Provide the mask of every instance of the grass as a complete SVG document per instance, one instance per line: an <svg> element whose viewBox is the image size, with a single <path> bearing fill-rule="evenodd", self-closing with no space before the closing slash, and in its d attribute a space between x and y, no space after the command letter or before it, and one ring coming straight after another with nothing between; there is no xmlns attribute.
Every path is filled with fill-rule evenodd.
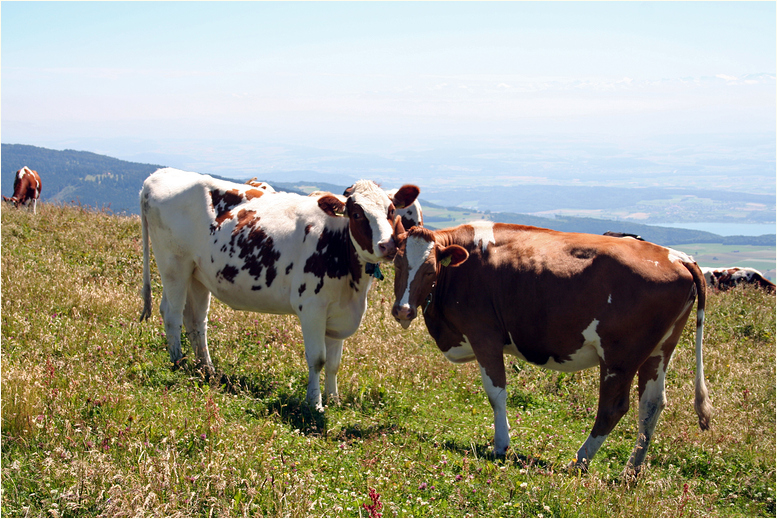
<svg viewBox="0 0 777 519"><path fill-rule="evenodd" d="M758 291L740 289L708 297L705 368L715 412L711 432L701 433L692 408L694 363L691 326L687 329L668 373L668 400L647 459L648 467L638 485L627 489L617 478L636 440L636 401L597 455L588 474L569 474L563 469L587 435L596 413L598 374L595 370L573 374L553 373L509 358L509 411L513 451L503 462L492 457L493 418L475 363L459 366L446 362L419 321L405 331L391 319L393 268L384 268L387 280L374 284L363 326L346 344L340 376L341 401L317 416L304 403L307 372L297 318L236 312L214 300L209 317L211 353L221 378L208 381L191 368L171 371L158 310L162 287L154 271L154 313L149 322L138 323L142 264L139 221L80 208L42 204L38 216L2 205L2 516L370 516L628 516L775 516L775 299Z"/></svg>

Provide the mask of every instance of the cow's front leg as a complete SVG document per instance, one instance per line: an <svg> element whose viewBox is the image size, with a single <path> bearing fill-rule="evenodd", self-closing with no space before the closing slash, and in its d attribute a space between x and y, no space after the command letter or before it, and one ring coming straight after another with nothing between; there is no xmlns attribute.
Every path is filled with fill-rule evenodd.
<svg viewBox="0 0 777 519"><path fill-rule="evenodd" d="M494 414L494 452L496 456L504 456L510 443L509 428L506 406L507 393L506 388L506 378L502 348L498 346L492 352L479 354L478 350L474 350L480 367L482 382Z"/></svg>
<svg viewBox="0 0 777 519"><path fill-rule="evenodd" d="M326 346L325 389L328 402L339 402L339 398L337 380L337 375L341 362L343 346L343 340L334 339L327 337L325 338Z"/></svg>
<svg viewBox="0 0 777 519"><path fill-rule="evenodd" d="M309 375L306 399L309 404L317 410L323 412L322 398L320 386L320 373L326 363L327 350L325 337L326 319L325 312L306 308L306 312L300 315L300 320L305 348L305 355L309 370Z"/></svg>

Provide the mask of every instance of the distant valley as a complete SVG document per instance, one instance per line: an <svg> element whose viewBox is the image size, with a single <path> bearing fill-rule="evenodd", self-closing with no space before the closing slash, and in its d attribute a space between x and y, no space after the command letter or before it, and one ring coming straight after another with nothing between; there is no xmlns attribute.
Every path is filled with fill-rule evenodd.
<svg viewBox="0 0 777 519"><path fill-rule="evenodd" d="M775 197L768 195L712 190L665 188L620 188L585 186L562 186L542 185L447 187L440 185L423 189L421 194L426 226L433 228L447 227L477 219L481 219L551 228L563 231L600 234L608 230L635 233L653 242L668 246L684 244L719 244L723 246L749 246L770 251L772 261L757 259L760 270L774 272L775 235L751 236L721 236L710 232L646 225L644 220L669 222L703 221L774 222ZM26 165L40 172L43 182L42 201L84 205L119 213L138 214L138 193L145 178L162 165L134 163L88 152L68 150L61 151L26 145L2 144L1 190L3 194L11 195L14 171ZM311 171L308 180L288 182L270 180L276 189L307 193L314 190L328 190L340 194L355 178L330 174L321 175ZM303 172L288 173L289 178L305 178ZM650 213L650 218L636 218L634 213ZM233 179L241 183L254 175ZM397 187L386 183L386 187Z"/></svg>

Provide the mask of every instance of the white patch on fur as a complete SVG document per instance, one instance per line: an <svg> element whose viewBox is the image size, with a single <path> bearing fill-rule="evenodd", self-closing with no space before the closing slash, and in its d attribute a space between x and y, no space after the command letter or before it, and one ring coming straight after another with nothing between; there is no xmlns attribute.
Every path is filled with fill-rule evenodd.
<svg viewBox="0 0 777 519"><path fill-rule="evenodd" d="M668 253L668 257L671 262L680 261L689 263L693 263L694 259L691 256L679 251L669 248L667 248Z"/></svg>
<svg viewBox="0 0 777 519"><path fill-rule="evenodd" d="M474 352L471 344L468 338L464 335L464 339L460 345L452 348L444 352L446 359L453 363L464 363L473 361L475 358Z"/></svg>
<svg viewBox="0 0 777 519"><path fill-rule="evenodd" d="M601 339L596 331L600 320L594 319L587 328L583 330L582 334L584 338L584 345L592 346L596 349L597 353L602 360L605 360L604 356L604 352L601 345Z"/></svg>
<svg viewBox="0 0 777 519"><path fill-rule="evenodd" d="M399 302L399 306L404 306L409 305L410 288L419 268L421 267L431 253L434 247L434 242L426 240L417 236L410 236L407 240L405 252L405 256L408 263L408 272L407 285L404 293Z"/></svg>
<svg viewBox="0 0 777 519"><path fill-rule="evenodd" d="M495 386L489 376L487 375L484 367L480 366L482 382L493 410L495 435L494 436L494 452L498 455L504 455L509 445L510 440L509 435L509 425L506 408L506 388Z"/></svg>
<svg viewBox="0 0 777 519"><path fill-rule="evenodd" d="M598 365L599 361L599 355L593 345L585 344L578 350L570 355L570 360L559 363L551 357L545 364L541 365L541 367L558 371L571 373L583 370ZM522 360L527 360L519 351L512 337L511 333L507 333L511 342L504 347L504 353L510 354Z"/></svg>
<svg viewBox="0 0 777 519"><path fill-rule="evenodd" d="M584 346L591 346L595 349L598 356L604 363L605 360L605 355L601 343L601 339L596 330L600 321L595 318L591 323L582 333L584 340ZM613 373L609 373L609 369L605 377L605 380L616 375Z"/></svg>
<svg viewBox="0 0 777 519"><path fill-rule="evenodd" d="M476 246L480 244L483 253L486 253L488 244L490 243L495 245L495 240L493 228L494 223L489 221L478 221L470 223L474 230L474 245Z"/></svg>

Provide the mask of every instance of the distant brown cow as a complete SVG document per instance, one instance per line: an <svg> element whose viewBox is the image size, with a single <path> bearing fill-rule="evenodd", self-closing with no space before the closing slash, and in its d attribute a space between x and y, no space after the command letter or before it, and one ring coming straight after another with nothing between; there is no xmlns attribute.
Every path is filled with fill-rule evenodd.
<svg viewBox="0 0 777 519"><path fill-rule="evenodd" d="M29 206L29 202L32 201L33 212L36 214L37 199L39 198L42 186L40 176L36 171L32 170L25 166L16 173L14 184L14 195L10 198L3 196L4 201L13 203L15 207L22 205Z"/></svg>
<svg viewBox="0 0 777 519"><path fill-rule="evenodd" d="M697 264L687 254L643 241L575 233L565 233L533 227L486 222L477 222L435 232L417 226L404 234L401 223L396 223L395 296L392 315L406 328L416 316L420 305L427 329L448 360L455 363L478 361L484 387L494 413L495 431L494 452L504 456L510 442L506 406L506 376L503 355L507 353L542 367L569 373L596 366L600 369L599 410L590 434L577 453L575 466L583 470L629 407L629 394L634 376L638 377L639 407L639 435L625 471L626 477L640 470L659 417L666 404L665 381L667 367L697 297L696 328L696 409L701 429L708 429L712 410L703 376L702 345L706 282Z"/></svg>
<svg viewBox="0 0 777 519"><path fill-rule="evenodd" d="M702 267L701 269L706 279L708 287L718 290L724 291L739 285L752 285L764 289L773 294L775 293L775 284L763 276L761 272L751 268L734 267L724 268L712 268Z"/></svg>

